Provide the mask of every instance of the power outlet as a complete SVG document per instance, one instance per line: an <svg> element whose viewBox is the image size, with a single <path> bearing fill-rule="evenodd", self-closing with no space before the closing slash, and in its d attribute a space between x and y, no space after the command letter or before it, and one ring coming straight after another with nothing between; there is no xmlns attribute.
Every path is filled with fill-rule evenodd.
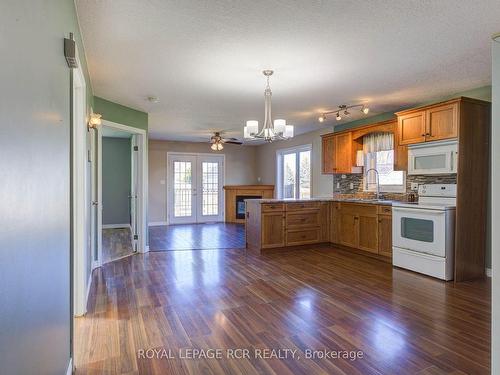
<svg viewBox="0 0 500 375"><path fill-rule="evenodd" d="M351 182L349 185L349 187L351 190L354 189L354 184Z"/></svg>
<svg viewBox="0 0 500 375"><path fill-rule="evenodd" d="M412 191L418 191L418 188L419 184L414 182L412 182L411 185L411 187L410 187Z"/></svg>
<svg viewBox="0 0 500 375"><path fill-rule="evenodd" d="M336 184L336 188L339 189L340 188L340 184L338 181Z"/></svg>

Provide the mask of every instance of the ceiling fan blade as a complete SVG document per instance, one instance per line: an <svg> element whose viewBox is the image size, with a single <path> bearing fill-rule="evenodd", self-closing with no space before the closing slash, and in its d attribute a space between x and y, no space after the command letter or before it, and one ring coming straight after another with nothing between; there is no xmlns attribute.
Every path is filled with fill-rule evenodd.
<svg viewBox="0 0 500 375"><path fill-rule="evenodd" d="M243 144L243 142L237 141L225 140L224 143L228 144L232 144L241 145Z"/></svg>

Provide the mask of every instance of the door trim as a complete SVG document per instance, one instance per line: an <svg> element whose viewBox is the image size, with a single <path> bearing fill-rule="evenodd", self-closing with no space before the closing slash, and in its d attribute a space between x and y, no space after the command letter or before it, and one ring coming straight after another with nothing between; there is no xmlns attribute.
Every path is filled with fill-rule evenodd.
<svg viewBox="0 0 500 375"><path fill-rule="evenodd" d="M73 316L80 316L86 314L86 297L88 293L88 287L86 277L86 271L88 267L87 246L87 227L87 221L89 213L91 209L87 194L87 123L86 83L80 63L77 68L72 69L72 86L71 90L72 96L71 110L72 114L72 176L71 180L72 186L72 225L71 234L72 238L73 258L72 264L73 270Z"/></svg>
<svg viewBox="0 0 500 375"><path fill-rule="evenodd" d="M190 156L198 158L199 157L221 157L223 165L221 186L220 187L221 192L220 193L221 200L220 205L221 209L220 214L221 222L225 221L225 192L223 188L226 180L226 161L225 154L205 153L181 152L167 152L166 169L166 189L167 187L166 195L167 193L166 202L166 225L173 225L171 222L171 206L170 204L173 200L173 188L170 182L170 177L171 171L170 162L172 157L179 156L184 156L182 157ZM198 223L197 217L195 217L194 223Z"/></svg>

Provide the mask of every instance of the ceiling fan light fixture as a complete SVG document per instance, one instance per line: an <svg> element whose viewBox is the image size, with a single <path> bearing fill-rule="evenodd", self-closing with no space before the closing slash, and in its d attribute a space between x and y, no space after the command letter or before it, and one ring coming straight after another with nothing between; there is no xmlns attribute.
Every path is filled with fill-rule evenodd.
<svg viewBox="0 0 500 375"><path fill-rule="evenodd" d="M222 143L218 142L214 143L212 143L211 148L214 151L219 151L223 150L224 147L223 147Z"/></svg>

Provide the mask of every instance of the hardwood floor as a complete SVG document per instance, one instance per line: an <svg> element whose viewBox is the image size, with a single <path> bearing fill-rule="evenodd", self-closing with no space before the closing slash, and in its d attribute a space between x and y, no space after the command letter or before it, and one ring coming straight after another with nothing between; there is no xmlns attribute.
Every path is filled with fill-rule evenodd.
<svg viewBox="0 0 500 375"><path fill-rule="evenodd" d="M154 226L149 228L149 244L151 251L191 250L200 249L225 249L230 248L234 249L238 248L245 249L245 229L244 224L226 223L211 223L209 224L184 224L164 226Z"/></svg>
<svg viewBox="0 0 500 375"><path fill-rule="evenodd" d="M129 228L108 228L102 230L102 255L103 263L107 263L121 258L129 255L133 254L133 248L132 243L131 232Z"/></svg>
<svg viewBox="0 0 500 375"><path fill-rule="evenodd" d="M326 246L256 257L242 250L216 250L157 252L129 257L106 265L94 273L88 314L76 321L76 346L75 361L78 374L369 374L490 374L490 286L488 281L462 283L455 285L392 267L386 263ZM323 358L305 359L307 349L335 351L362 351L363 357L354 360ZM223 359L180 359L178 349L222 349ZM256 349L296 349L296 358L255 358ZM248 348L249 358L228 360L225 349ZM173 359L161 358L166 352L159 352L159 358L142 358L152 354L151 348L172 350Z"/></svg>

